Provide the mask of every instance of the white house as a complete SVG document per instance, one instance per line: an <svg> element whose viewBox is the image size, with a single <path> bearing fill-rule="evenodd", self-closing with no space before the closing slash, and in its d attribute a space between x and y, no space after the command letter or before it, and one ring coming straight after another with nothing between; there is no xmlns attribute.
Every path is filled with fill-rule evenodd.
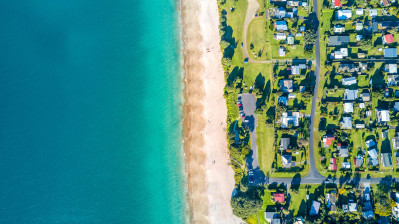
<svg viewBox="0 0 399 224"><path fill-rule="evenodd" d="M334 28L334 32L337 33L341 33L345 32L345 27L341 25L335 25Z"/></svg>
<svg viewBox="0 0 399 224"><path fill-rule="evenodd" d="M274 39L279 40L286 40L286 34L284 33L277 33L274 35Z"/></svg>
<svg viewBox="0 0 399 224"><path fill-rule="evenodd" d="M336 14L336 19L339 20L346 20L351 18L352 16L352 11L350 10L338 10Z"/></svg>
<svg viewBox="0 0 399 224"><path fill-rule="evenodd" d="M342 59L346 57L348 57L348 48L340 48L339 50L335 51L334 51L333 55L335 59Z"/></svg>
<svg viewBox="0 0 399 224"><path fill-rule="evenodd" d="M369 15L370 17L374 17L378 16L378 12L377 9L370 9L369 11Z"/></svg>
<svg viewBox="0 0 399 224"><path fill-rule="evenodd" d="M364 14L364 10L360 8L358 9L356 9L356 15L363 15Z"/></svg>

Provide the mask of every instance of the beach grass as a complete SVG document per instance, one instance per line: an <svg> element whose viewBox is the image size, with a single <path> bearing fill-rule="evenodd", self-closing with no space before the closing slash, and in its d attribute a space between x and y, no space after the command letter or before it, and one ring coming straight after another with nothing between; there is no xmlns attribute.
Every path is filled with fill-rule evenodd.
<svg viewBox="0 0 399 224"><path fill-rule="evenodd" d="M258 17L260 18L254 18L251 22L248 28L247 39L247 45L248 51L251 57L252 58L256 60L261 60L270 59L271 46L267 43L268 38L267 40L265 33L266 33L266 20L262 17Z"/></svg>

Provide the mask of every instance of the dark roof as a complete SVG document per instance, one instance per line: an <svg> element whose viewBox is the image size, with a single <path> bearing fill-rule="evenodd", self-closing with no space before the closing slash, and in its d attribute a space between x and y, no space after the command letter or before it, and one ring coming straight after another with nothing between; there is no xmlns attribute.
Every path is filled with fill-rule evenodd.
<svg viewBox="0 0 399 224"><path fill-rule="evenodd" d="M329 45L332 46L338 46L346 44L350 42L350 37L348 36L330 36L328 42Z"/></svg>

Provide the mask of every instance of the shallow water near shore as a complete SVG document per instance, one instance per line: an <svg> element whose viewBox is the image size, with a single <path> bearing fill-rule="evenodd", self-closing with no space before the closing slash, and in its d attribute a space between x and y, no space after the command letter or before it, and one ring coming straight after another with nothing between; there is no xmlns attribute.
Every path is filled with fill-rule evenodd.
<svg viewBox="0 0 399 224"><path fill-rule="evenodd" d="M39 0L35 1L5 1L0 10L0 24L3 33L0 37L0 45L3 53L0 69L0 202L0 223L184 223L186 219L186 195L183 164L184 160L181 138L181 70L177 2L170 0L141 1L135 0L97 1L91 0L85 1L73 0L49 1Z"/></svg>

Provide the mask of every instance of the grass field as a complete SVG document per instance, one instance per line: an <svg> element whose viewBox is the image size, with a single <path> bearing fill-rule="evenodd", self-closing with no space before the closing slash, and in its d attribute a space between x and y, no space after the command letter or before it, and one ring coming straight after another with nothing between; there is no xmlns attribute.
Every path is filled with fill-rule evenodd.
<svg viewBox="0 0 399 224"><path fill-rule="evenodd" d="M271 171L273 161L275 153L274 150L274 127L272 126L268 127L265 123L265 116L259 116L258 119L257 138L257 142L259 158L259 164L261 169L265 174Z"/></svg>
<svg viewBox="0 0 399 224"><path fill-rule="evenodd" d="M261 60L270 59L271 57L270 53L271 49L269 44L266 44L267 40L265 33L266 33L266 20L262 17L258 17L260 18L254 18L251 22L248 28L247 37L247 44L248 52L252 59Z"/></svg>
<svg viewBox="0 0 399 224"><path fill-rule="evenodd" d="M290 191L291 199L290 210L291 210L294 217L299 216L305 216L307 212L306 209L307 209L306 202L306 190L304 189L298 189L298 191Z"/></svg>

